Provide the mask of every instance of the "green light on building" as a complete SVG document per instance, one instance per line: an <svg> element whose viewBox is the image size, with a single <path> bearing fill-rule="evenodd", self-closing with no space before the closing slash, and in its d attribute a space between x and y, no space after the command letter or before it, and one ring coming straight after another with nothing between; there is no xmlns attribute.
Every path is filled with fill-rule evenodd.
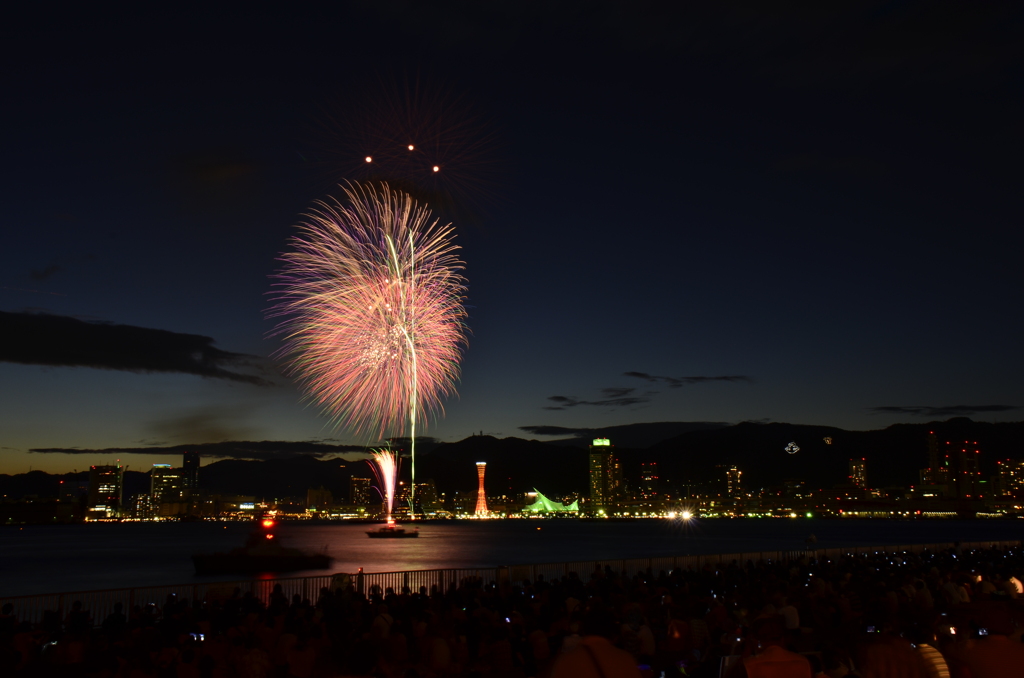
<svg viewBox="0 0 1024 678"><path fill-rule="evenodd" d="M592 446L610 446L610 439L604 438L596 438L598 439L593 439Z"/></svg>
<svg viewBox="0 0 1024 678"><path fill-rule="evenodd" d="M525 511L533 513L552 513L575 512L579 512L578 500L568 505L551 500L535 489L536 499L534 503L525 507Z"/></svg>

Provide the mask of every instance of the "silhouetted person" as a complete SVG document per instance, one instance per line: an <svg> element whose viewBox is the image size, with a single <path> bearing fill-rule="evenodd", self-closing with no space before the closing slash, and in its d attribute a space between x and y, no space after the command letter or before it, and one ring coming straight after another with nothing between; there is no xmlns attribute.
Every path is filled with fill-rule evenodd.
<svg viewBox="0 0 1024 678"><path fill-rule="evenodd" d="M102 629L104 633L113 636L119 635L123 632L127 625L127 619L123 611L123 604L117 601L114 605L113 610L102 623Z"/></svg>
<svg viewBox="0 0 1024 678"><path fill-rule="evenodd" d="M782 623L776 619L762 619L755 621L753 630L757 642L756 653L746 655L729 670L726 678L812 678L811 663L803 656L785 649L785 631Z"/></svg>
<svg viewBox="0 0 1024 678"><path fill-rule="evenodd" d="M574 648L556 658L550 678L640 678L641 674L632 655L614 645L612 641L616 638L618 629L614 619L609 612L598 607L587 612L584 617L581 631L583 636Z"/></svg>

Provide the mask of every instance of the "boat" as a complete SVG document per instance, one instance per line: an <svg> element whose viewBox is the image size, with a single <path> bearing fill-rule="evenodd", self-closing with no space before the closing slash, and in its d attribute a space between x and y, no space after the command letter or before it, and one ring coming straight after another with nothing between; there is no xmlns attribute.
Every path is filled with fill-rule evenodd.
<svg viewBox="0 0 1024 678"><path fill-rule="evenodd" d="M375 530L367 531L367 535L371 538L415 538L419 536L419 527L412 531L409 531L397 525L394 520L389 520L386 524Z"/></svg>
<svg viewBox="0 0 1024 678"><path fill-rule="evenodd" d="M195 554L192 558L197 574L221 574L275 572L287 572L330 568L334 559L325 552L309 552L283 546L274 531L277 522L269 517L259 521L258 526L248 538L244 546L223 553Z"/></svg>

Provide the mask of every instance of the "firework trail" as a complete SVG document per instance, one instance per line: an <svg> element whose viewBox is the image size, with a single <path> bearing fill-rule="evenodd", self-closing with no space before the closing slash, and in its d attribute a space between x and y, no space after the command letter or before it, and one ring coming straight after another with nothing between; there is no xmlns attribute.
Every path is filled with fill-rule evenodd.
<svg viewBox="0 0 1024 678"><path fill-rule="evenodd" d="M283 256L270 317L283 317L275 333L282 336L286 371L297 379L310 399L322 407L337 426L382 436L404 434L407 424L411 438L412 474L415 481L415 435L420 412L441 413L443 397L453 393L466 332L465 324L463 263L456 257L452 226L431 221L431 211L407 195L383 185L348 184L343 186L345 202L319 203L291 242L292 250Z"/></svg>
<svg viewBox="0 0 1024 678"><path fill-rule="evenodd" d="M397 453L389 450L377 450L373 453L373 462L368 461L378 481L386 509L386 519L387 523L392 523L392 513L399 467L399 459Z"/></svg>

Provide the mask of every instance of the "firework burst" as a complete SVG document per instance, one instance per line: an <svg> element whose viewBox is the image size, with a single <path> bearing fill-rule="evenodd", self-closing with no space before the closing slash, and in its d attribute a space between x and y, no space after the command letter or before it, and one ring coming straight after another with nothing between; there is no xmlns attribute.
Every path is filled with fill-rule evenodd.
<svg viewBox="0 0 1024 678"><path fill-rule="evenodd" d="M463 264L456 255L452 227L431 220L431 212L406 194L382 185L349 184L343 187L345 200L318 204L291 242L292 250L281 257L285 265L277 275L276 303L268 315L283 318L275 332L284 338L279 357L284 357L286 370L300 382L309 399L321 406L337 426L377 436L405 434L407 424L414 444L420 412L440 414L444 397L453 393L466 332L465 325Z"/></svg>

